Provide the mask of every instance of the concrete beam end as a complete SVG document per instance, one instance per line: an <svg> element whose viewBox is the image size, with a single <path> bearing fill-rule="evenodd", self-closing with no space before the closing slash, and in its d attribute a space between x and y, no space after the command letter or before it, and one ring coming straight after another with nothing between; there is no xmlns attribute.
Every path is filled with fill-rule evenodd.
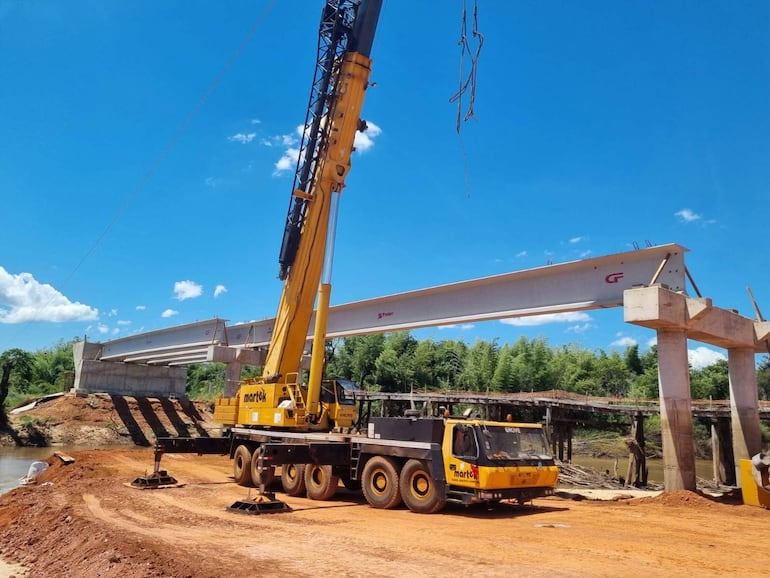
<svg viewBox="0 0 770 578"><path fill-rule="evenodd" d="M231 363L236 361L236 349L225 346L212 345L208 347L207 356L207 361L212 362Z"/></svg>
<svg viewBox="0 0 770 578"><path fill-rule="evenodd" d="M654 329L686 329L686 298L683 294L677 293L661 286L652 286L629 289L624 291L624 321Z"/></svg>
<svg viewBox="0 0 770 578"><path fill-rule="evenodd" d="M757 342L766 342L770 340L770 322L764 321L755 321L754 326L755 338Z"/></svg>
<svg viewBox="0 0 770 578"><path fill-rule="evenodd" d="M236 348L235 360L244 365L263 365L266 358L266 350L256 349Z"/></svg>
<svg viewBox="0 0 770 578"><path fill-rule="evenodd" d="M687 298L686 300L687 316L690 321L696 320L707 314L713 307L712 299L708 298Z"/></svg>

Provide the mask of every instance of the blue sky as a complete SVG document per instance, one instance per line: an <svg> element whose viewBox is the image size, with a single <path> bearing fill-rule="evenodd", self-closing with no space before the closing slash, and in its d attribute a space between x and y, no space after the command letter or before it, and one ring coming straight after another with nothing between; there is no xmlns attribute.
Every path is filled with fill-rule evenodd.
<svg viewBox="0 0 770 578"><path fill-rule="evenodd" d="M770 273L766 233L770 169L770 3L763 1L478 1L478 25L485 38L478 65L474 116L456 132L457 107L448 101L458 88L462 2L385 0L373 51L373 71L363 115L373 128L356 154L341 205L333 279L333 304L554 263L630 250L634 245L678 243L691 249L685 260L702 294L718 305L754 317L745 286L750 285L766 315L770 315ZM313 72L321 1L150 2L0 0L0 199L0 351L15 347L34 351L77 336L99 341L214 317L240 322L274 316L281 289L277 276L277 257L292 181L292 153L304 116ZM527 326L496 322L415 332L419 338L511 341L542 336L552 345L571 343L607 351L637 342L645 350L655 332L623 323L620 309L578 315ZM700 359L722 354L701 351Z"/></svg>

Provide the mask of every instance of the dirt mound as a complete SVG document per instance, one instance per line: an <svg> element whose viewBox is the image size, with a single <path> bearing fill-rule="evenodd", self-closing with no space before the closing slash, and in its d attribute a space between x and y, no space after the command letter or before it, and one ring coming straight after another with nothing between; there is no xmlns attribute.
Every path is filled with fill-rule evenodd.
<svg viewBox="0 0 770 578"><path fill-rule="evenodd" d="M29 577L228 577L308 577L322 575L357 577L475 575L495 578L560 576L566 578L633 574L654 577L689 575L704 577L757 575L756 542L745 537L764 535L768 511L748 506L718 504L695 492L670 492L656 498L617 501L567 500L554 496L521 506L504 502L491 507L465 507L451 503L441 515L416 515L404 507L391 510L374 510L358 495L341 488L333 499L321 502L278 494L292 509L291 513L255 516L227 512L226 507L250 493L232 481L232 462L223 456L165 455L163 465L184 485L164 490L135 490L125 484L153 463L150 448L72 452L75 463L65 464L53 455L36 485L20 487L0 497L0 558L25 564Z"/></svg>
<svg viewBox="0 0 770 578"><path fill-rule="evenodd" d="M151 446L157 436L217 436L219 432L212 419L212 414L208 405L180 399L148 398L95 394L85 396L70 394L39 400L33 408L10 414L11 429L1 443L34 446L67 445L76 446L101 446L130 445Z"/></svg>

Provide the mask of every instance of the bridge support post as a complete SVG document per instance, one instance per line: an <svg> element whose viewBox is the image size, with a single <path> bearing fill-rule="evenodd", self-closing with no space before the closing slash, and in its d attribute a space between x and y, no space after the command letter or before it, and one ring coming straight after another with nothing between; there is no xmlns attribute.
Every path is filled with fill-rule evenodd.
<svg viewBox="0 0 770 578"><path fill-rule="evenodd" d="M736 471L732 448L732 440L730 419L724 418L714 418L711 423L712 456L713 472L714 482L718 484L736 485Z"/></svg>
<svg viewBox="0 0 770 578"><path fill-rule="evenodd" d="M740 483L740 477L739 465L741 459L749 459L761 451L761 435L758 404L758 391L754 349L747 348L730 348L728 352L728 371L731 406L732 440L734 463L736 480Z"/></svg>
<svg viewBox="0 0 770 578"><path fill-rule="evenodd" d="M646 464L644 425L644 414L638 413L632 417L632 424L630 437L626 442L629 449L629 461L626 479L626 486L640 487L647 485L648 477L648 470Z"/></svg>
<svg viewBox="0 0 770 578"><path fill-rule="evenodd" d="M241 363L236 361L232 361L226 364L225 379L225 383L223 397L228 398L234 397L238 391L241 379Z"/></svg>
<svg viewBox="0 0 770 578"><path fill-rule="evenodd" d="M695 456L694 452L687 341L687 332L683 329L659 329L657 333L661 424L664 471L664 491L689 490L695 491L696 487Z"/></svg>

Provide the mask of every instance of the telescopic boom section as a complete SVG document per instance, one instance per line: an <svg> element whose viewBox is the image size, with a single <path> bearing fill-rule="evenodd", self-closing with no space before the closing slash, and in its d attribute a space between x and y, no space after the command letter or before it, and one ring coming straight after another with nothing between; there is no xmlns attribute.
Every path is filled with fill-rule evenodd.
<svg viewBox="0 0 770 578"><path fill-rule="evenodd" d="M297 172L281 249L279 277L285 280L263 374L265 381L280 382L292 374L298 374L324 264L332 207L337 205L331 197L341 193L350 167L355 133L363 127L360 117L371 66L369 56L382 0L340 1L328 0L323 11L319 36L319 55ZM320 382L310 384L306 402L308 413L313 413L320 394ZM314 347L317 353L323 354L323 340Z"/></svg>

